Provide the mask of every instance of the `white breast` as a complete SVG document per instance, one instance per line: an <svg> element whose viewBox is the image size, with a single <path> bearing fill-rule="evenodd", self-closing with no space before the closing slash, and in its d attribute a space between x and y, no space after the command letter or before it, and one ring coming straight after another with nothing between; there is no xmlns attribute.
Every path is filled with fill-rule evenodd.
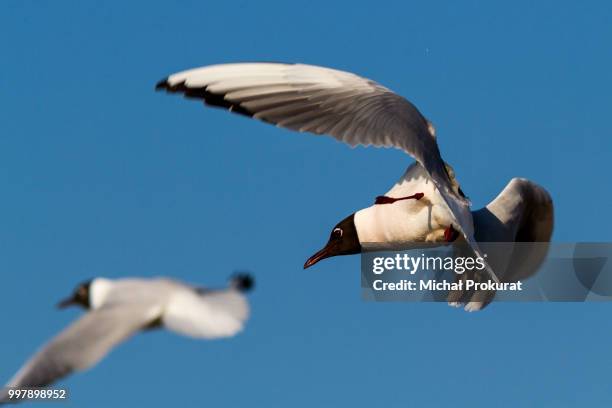
<svg viewBox="0 0 612 408"><path fill-rule="evenodd" d="M403 200L390 204L378 204L358 211L355 215L355 224L360 242L364 247L373 246L379 248L392 247L402 243L403 247L410 243L419 244L419 243L444 241L444 230L452 224L452 217L434 185L422 167L415 164L409 167L405 173L389 192L384 195L394 198L406 197L418 193L423 193L424 197L419 200L411 199Z"/></svg>

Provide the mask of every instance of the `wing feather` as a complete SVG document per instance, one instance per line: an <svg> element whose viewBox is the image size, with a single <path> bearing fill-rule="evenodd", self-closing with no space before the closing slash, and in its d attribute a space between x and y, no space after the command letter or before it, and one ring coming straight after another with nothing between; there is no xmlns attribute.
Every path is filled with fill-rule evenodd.
<svg viewBox="0 0 612 408"><path fill-rule="evenodd" d="M85 370L99 362L115 346L128 338L155 318L156 310L150 307L128 306L106 307L87 313L68 327L45 345L24 365L8 383L5 387L45 387L75 371ZM0 392L0 403L6 397L5 393Z"/></svg>

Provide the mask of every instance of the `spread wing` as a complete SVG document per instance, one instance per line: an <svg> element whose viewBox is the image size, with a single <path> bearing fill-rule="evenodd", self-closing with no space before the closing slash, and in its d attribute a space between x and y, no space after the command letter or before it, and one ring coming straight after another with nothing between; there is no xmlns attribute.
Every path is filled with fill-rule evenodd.
<svg viewBox="0 0 612 408"><path fill-rule="evenodd" d="M201 99L207 104L225 109L296 131L330 135L352 146L358 145L399 148L412 156L435 178L442 184L447 182L447 177L434 134L433 126L409 101L374 81L346 72L312 65L269 63L237 63L207 66L174 74L158 83L156 89L182 93L187 97Z"/></svg>
<svg viewBox="0 0 612 408"><path fill-rule="evenodd" d="M242 330L249 316L249 306L245 296L236 290L231 289L223 290L208 290L199 292L191 289L178 292L172 297L167 305L162 318L163 325L168 329L190 337L211 339L229 337L233 336Z"/></svg>
<svg viewBox="0 0 612 408"><path fill-rule="evenodd" d="M7 384L6 387L44 387L75 371L84 370L96 364L115 346L128 338L155 318L157 311L151 307L131 306L114 306L89 312L73 323L44 346L27 362ZM0 402L7 402L7 389L0 391Z"/></svg>

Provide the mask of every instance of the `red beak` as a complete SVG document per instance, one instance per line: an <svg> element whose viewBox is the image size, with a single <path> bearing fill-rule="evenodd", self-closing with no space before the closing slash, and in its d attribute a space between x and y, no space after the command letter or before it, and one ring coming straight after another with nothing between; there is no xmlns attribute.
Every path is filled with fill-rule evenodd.
<svg viewBox="0 0 612 408"><path fill-rule="evenodd" d="M306 269L312 266L322 260L331 256L332 256L332 250L330 247L329 242L325 247L317 252L313 255L306 261L304 265L304 269Z"/></svg>

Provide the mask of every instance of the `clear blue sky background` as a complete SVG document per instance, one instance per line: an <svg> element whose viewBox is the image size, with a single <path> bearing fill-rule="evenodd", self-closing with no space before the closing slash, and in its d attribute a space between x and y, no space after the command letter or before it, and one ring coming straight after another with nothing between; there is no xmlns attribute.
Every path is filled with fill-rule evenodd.
<svg viewBox="0 0 612 408"><path fill-rule="evenodd" d="M252 297L253 316L244 334L226 341L201 342L162 332L143 334L118 348L96 368L62 383L72 391L72 407L144 406L387 407L426 406L592 406L610 406L612 304L495 304L482 313L468 314L441 304L373 304L360 301L359 257L334 258L303 272L303 260L326 241L329 230L337 221L386 191L411 161L399 151L349 148L330 139L302 135L203 107L198 103L152 91L157 80L175 71L213 63L252 60L304 62L345 69L373 78L409 98L435 123L443 155L453 166L477 209L495 196L512 176L528 177L549 188L556 205L555 241L610 241L612 196L610 185L612 58L612 6L607 2L399 2L277 2L45 1L3 0L0 6L0 261L1 381L6 381L39 345L80 314L77 310L58 312L53 305L79 282L93 276L119 277L168 275L191 282L221 286L232 271L246 268L257 274L258 286Z"/></svg>

